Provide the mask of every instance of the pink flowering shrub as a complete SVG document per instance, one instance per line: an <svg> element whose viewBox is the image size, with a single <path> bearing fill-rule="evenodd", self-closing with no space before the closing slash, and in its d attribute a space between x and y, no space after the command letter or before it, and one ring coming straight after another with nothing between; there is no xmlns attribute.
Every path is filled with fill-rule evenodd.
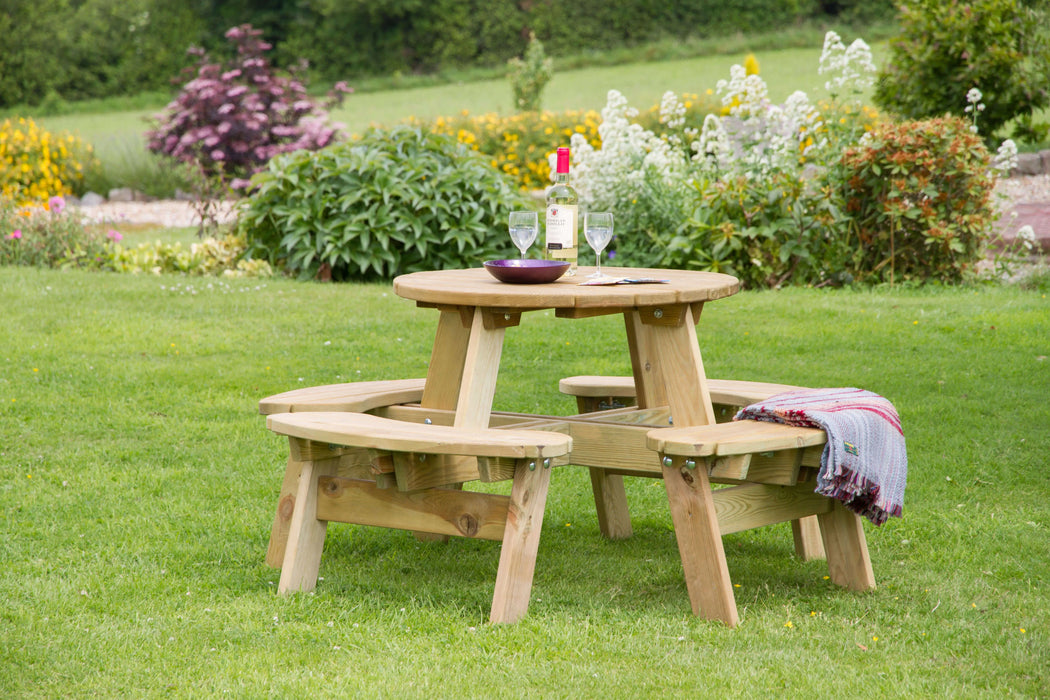
<svg viewBox="0 0 1050 700"><path fill-rule="evenodd" d="M75 268L108 269L111 248L99 233L84 225L79 216L67 208L64 197L54 195L44 206L20 206L7 198L0 198L0 266L27 266L45 268Z"/></svg>
<svg viewBox="0 0 1050 700"><path fill-rule="evenodd" d="M309 98L303 81L297 77L304 66L287 76L277 76L263 54L272 47L260 38L261 32L246 24L230 29L225 35L237 48L237 59L225 66L211 61L202 49L192 48L189 53L198 57L194 77L185 84L179 94L157 118L157 126L148 133L148 149L188 163L198 163L207 176L224 175L244 179L259 170L275 155L302 149L317 150L331 143L339 135L339 126L328 123L326 111L339 104L350 89L342 82L335 85L325 105L321 108ZM248 184L239 179L233 182L234 188Z"/></svg>

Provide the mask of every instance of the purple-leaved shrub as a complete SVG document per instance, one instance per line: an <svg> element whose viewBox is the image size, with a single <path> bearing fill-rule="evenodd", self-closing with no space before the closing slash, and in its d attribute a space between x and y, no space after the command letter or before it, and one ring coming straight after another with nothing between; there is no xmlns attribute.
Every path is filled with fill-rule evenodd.
<svg viewBox="0 0 1050 700"><path fill-rule="evenodd" d="M191 48L189 53L197 57L197 64L184 72L195 73L172 102L156 118L156 126L147 133L149 149L184 162L197 163L207 176L233 177L233 188L247 187L246 178L263 167L275 155L302 149L317 150L333 142L339 135L341 125L328 122L327 110L339 105L346 94L352 91L344 82L336 83L324 105L317 105L306 93L303 62L286 76L277 75L264 55L272 46L261 39L261 32L246 23L227 31L225 36L237 49L236 59L226 65L211 61L202 48Z"/></svg>

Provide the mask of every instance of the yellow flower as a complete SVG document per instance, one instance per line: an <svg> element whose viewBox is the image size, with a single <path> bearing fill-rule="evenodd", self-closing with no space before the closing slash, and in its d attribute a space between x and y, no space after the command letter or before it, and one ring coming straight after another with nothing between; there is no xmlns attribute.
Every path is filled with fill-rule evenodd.
<svg viewBox="0 0 1050 700"><path fill-rule="evenodd" d="M754 54L748 54L745 59L744 66L746 75L758 75L760 71L759 64Z"/></svg>

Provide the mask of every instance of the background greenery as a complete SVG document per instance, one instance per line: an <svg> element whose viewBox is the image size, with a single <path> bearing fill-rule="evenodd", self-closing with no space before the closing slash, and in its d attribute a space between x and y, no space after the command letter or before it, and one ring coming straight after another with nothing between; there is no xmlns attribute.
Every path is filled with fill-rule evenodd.
<svg viewBox="0 0 1050 700"><path fill-rule="evenodd" d="M425 375L437 315L394 296L388 285L316 285L285 280L231 281L0 268L0 295L5 300L0 341L0 559L0 696L264 697L638 697L672 695L1041 697L1050 693L1050 533L1045 445L1050 443L1049 291L1005 287L749 292L709 305L698 331L710 376L869 388L892 399L903 417L911 462L904 517L877 529L865 526L879 588L871 594L849 593L826 582L824 564L796 560L786 525L724 538L743 623L736 631L692 617L661 483L628 480L635 537L611 543L599 535L586 472L566 467L554 473L530 612L518 626L487 626L498 544L455 539L447 544L419 543L409 533L332 525L316 594L276 597L277 572L262 563L286 454L286 442L266 431L255 405L264 396L304 385ZM581 373L627 373L623 326L610 317L570 322L539 312L508 334L496 405L509 410L571 412L572 401L556 393L558 377Z"/></svg>
<svg viewBox="0 0 1050 700"><path fill-rule="evenodd" d="M647 0L561 2L505 0L197 0L175 3L158 0L0 0L0 35L5 36L5 50L0 55L0 108L133 93L168 88L168 80L189 62L183 53L192 43L216 52L224 50L223 32L235 25L250 23L262 29L275 48L278 63L287 65L306 57L319 77L337 80L398 73L426 73L457 68L500 65L523 53L531 30L558 57L648 44L653 41L716 37L751 31L758 25L768 31L790 27L804 21L891 21L894 12L891 0L754 0L731 3L703 0L653 4Z"/></svg>
<svg viewBox="0 0 1050 700"><path fill-rule="evenodd" d="M807 48L748 48L748 41L725 43L726 53L648 63L644 62L556 70L544 93L544 106L548 111L601 110L610 89L618 89L642 112L657 104L665 91L701 94L729 75L731 65L744 62L746 55L754 51L773 100L781 101L797 89L807 92L814 101L828 95L818 71L822 35L807 33ZM108 103L99 103L94 112L35 117L40 125L54 132L71 131L93 146L102 165L95 180L86 182L87 188L105 194L111 187L133 186L154 196L164 196L180 184L174 172L145 151L143 134L148 127L148 119L160 110L160 106L108 111ZM456 115L513 115L512 94L508 81L501 77L472 82L425 85L352 94L331 115L332 119L345 125L348 132L360 134L372 125L392 125L411 116L422 122ZM876 61L884 54L884 45L874 45ZM762 45L763 37L753 43Z"/></svg>

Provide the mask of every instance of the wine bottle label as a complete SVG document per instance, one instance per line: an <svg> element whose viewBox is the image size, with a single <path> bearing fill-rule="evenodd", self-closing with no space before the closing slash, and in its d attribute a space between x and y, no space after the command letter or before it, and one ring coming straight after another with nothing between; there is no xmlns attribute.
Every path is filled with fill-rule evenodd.
<svg viewBox="0 0 1050 700"><path fill-rule="evenodd" d="M574 247L576 236L578 230L577 223L578 205L552 204L547 207L546 214L546 240L548 250L560 250Z"/></svg>

